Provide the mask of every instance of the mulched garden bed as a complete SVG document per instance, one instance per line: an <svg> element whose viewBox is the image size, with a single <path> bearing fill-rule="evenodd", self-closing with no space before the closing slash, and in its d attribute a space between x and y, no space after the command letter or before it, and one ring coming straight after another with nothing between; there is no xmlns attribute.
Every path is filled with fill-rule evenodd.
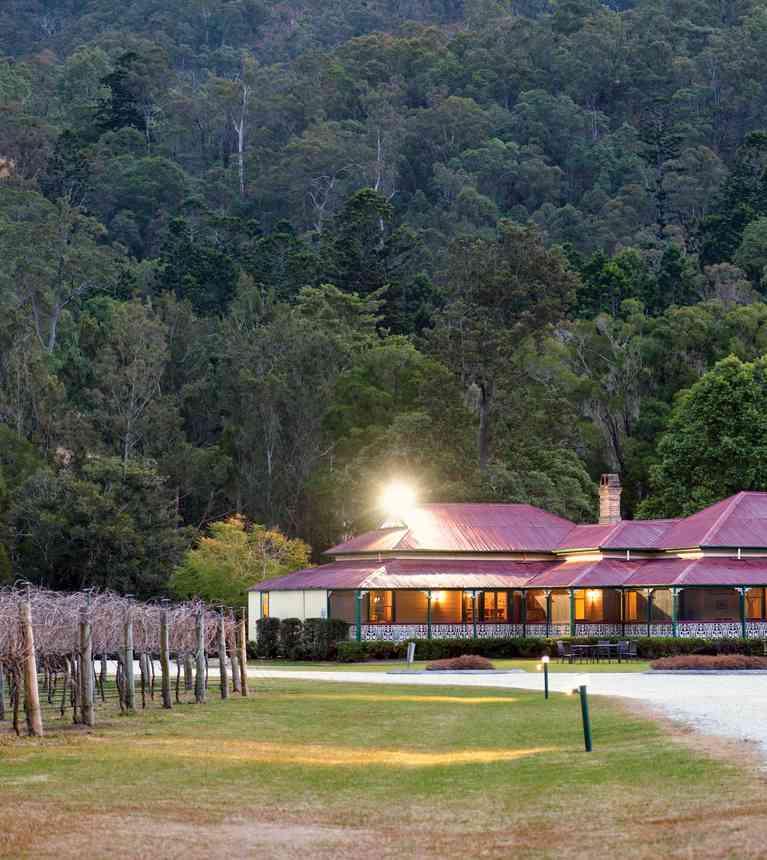
<svg viewBox="0 0 767 860"><path fill-rule="evenodd" d="M494 670L495 668L492 662L487 658L477 655L463 655L459 657L438 660L426 666L426 671L444 671L467 670Z"/></svg>
<svg viewBox="0 0 767 860"><path fill-rule="evenodd" d="M731 655L683 655L661 658L651 663L651 670L656 671L692 670L697 671L749 671L758 670L767 671L767 657L761 657L733 654Z"/></svg>

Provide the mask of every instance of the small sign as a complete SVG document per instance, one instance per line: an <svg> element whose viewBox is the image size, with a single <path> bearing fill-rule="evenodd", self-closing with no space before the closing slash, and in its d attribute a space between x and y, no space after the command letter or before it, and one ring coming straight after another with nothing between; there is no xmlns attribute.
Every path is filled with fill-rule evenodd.
<svg viewBox="0 0 767 860"><path fill-rule="evenodd" d="M408 664L412 664L414 662L416 643L414 642L409 642L407 649L407 655L406 660Z"/></svg>

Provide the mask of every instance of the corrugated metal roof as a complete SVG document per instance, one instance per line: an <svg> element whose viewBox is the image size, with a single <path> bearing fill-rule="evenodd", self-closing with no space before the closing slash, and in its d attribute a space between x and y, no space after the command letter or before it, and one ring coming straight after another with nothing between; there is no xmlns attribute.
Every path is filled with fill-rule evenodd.
<svg viewBox="0 0 767 860"><path fill-rule="evenodd" d="M662 520L624 520L617 524L614 530L600 546L606 549L649 549L658 547L664 537L679 521L675 519L664 519Z"/></svg>
<svg viewBox="0 0 767 860"><path fill-rule="evenodd" d="M359 561L340 561L314 568L297 571L286 576L258 583L250 589L254 591L308 589L316 588L327 589L361 588L384 589L411 588L465 589L478 588L513 588L522 586L549 566L550 562L517 562L504 560L462 559L426 560L393 558L381 562Z"/></svg>
<svg viewBox="0 0 767 860"><path fill-rule="evenodd" d="M741 492L706 508L693 515L678 521L676 525L667 532L658 546L665 549L676 549L694 547L767 547L767 493L759 492Z"/></svg>
<svg viewBox="0 0 767 860"><path fill-rule="evenodd" d="M331 556L364 552L381 552L393 550L407 533L407 528L382 528L365 532L327 550L324 554Z"/></svg>
<svg viewBox="0 0 767 860"><path fill-rule="evenodd" d="M575 525L570 521L527 504L427 504L414 508L402 518L408 527L395 542L396 529L381 529L370 532L327 550L328 555L338 555L361 552L398 551L524 552L552 550Z"/></svg>
<svg viewBox="0 0 767 860"><path fill-rule="evenodd" d="M501 560L448 559L442 560L393 559L380 562L362 561L340 561L259 583L252 587L252 591L320 589L382 589L427 588L439 589L578 588L708 585L767 585L767 559L706 558L698 559L664 558L627 561L607 558L596 561L547 562L520 562Z"/></svg>

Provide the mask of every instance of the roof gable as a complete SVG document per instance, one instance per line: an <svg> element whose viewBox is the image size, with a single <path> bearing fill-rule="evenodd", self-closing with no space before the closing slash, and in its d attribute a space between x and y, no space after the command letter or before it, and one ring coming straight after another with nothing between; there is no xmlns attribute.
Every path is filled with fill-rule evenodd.
<svg viewBox="0 0 767 860"><path fill-rule="evenodd" d="M407 529L391 528L374 530L330 549L325 554L334 555L368 552L403 551L468 552L506 552L551 551L575 525L570 521L527 504L424 504L416 507L403 516Z"/></svg>
<svg viewBox="0 0 767 860"><path fill-rule="evenodd" d="M693 547L767 547L767 492L741 492L714 504L680 521L665 534L658 548L664 549L681 549Z"/></svg>

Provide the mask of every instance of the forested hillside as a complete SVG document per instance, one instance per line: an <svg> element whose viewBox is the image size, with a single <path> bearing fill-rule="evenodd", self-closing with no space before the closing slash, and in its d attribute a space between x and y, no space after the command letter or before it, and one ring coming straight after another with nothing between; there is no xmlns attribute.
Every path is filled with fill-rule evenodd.
<svg viewBox="0 0 767 860"><path fill-rule="evenodd" d="M626 514L678 514L687 502L679 482L707 483L701 501L732 487L767 489L767 468L739 467L744 436L725 440L718 466L695 461L696 439L674 446L685 420L712 421L750 404L743 426L761 426L767 388L757 360L767 347L767 62L767 0L600 3L589 0L123 0L6 0L0 20L0 579L22 576L63 588L98 582L145 594L161 591L182 554L210 523L236 514L310 542L315 552L378 518L374 503L384 481L405 474L423 499L529 501L578 520L594 517L594 478L604 469L622 473ZM677 399L710 370L713 383ZM719 392L696 409L695 392ZM748 462L765 455L755 440Z"/></svg>

